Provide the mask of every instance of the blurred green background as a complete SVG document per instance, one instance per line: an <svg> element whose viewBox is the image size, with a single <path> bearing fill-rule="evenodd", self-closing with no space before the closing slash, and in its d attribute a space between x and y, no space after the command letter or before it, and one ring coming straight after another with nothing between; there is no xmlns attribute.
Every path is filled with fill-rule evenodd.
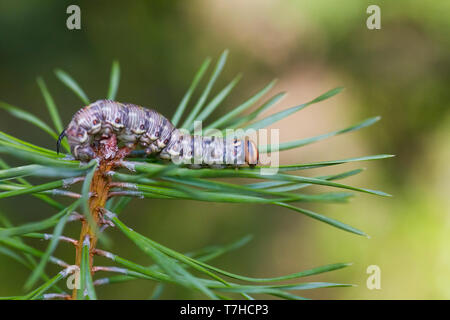
<svg viewBox="0 0 450 320"><path fill-rule="evenodd" d="M354 262L350 268L314 277L309 280L355 283L358 287L314 290L304 295L316 299L450 299L450 197L450 36L450 1L375 1L381 8L381 30L367 30L366 23L368 2L359 0L333 1L220 0L216 1L1 1L0 5L0 100L21 107L50 121L36 81L36 76L43 76L67 124L81 104L78 99L54 77L53 70L59 67L70 73L82 86L91 100L106 97L111 62L118 58L122 71L118 99L154 108L167 116L171 116L204 58L210 56L216 59L225 48L231 49L228 64L213 93L218 92L236 73L243 72L244 78L217 113L222 114L248 97L274 78L280 79L272 93L288 90L288 95L272 112L307 101L334 87L343 86L347 89L336 97L306 109L273 126L281 129L281 141L311 136L342 128L375 115L382 115L382 121L370 128L281 154L282 164L339 159L379 153L397 154L395 158L317 170L307 175L327 174L365 166L366 172L344 181L351 185L383 190L395 196L389 199L359 194L349 204L312 206L315 210L359 228L372 236L368 239L350 234L279 207L170 201L134 200L123 216L126 223L140 232L179 251L189 251L208 245L226 243L248 234L255 237L246 247L217 259L214 264L234 272L255 276L275 276L336 262ZM0 202L0 209L17 225L50 216L49 208L28 196ZM19 294L29 271L0 255L0 296ZM55 142L28 125L0 112L0 130L53 149ZM101 298L149 298L153 289L152 282L137 281L98 289ZM113 251L143 264L149 261L126 239L112 230ZM66 6L75 3L80 5L82 29L70 31L66 27ZM366 269L370 264L381 267L381 290L368 290ZM200 298L183 289L168 287L161 298ZM69 262L74 260L74 251L62 243L56 253ZM76 237L80 227L74 223L66 229L68 234Z"/></svg>

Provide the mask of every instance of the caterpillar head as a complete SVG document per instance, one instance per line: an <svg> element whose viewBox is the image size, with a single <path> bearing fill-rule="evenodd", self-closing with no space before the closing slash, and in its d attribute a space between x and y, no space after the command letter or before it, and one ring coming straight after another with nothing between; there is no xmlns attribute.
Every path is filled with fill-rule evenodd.
<svg viewBox="0 0 450 320"><path fill-rule="evenodd" d="M78 144L76 145L85 144L89 139L89 135L87 130L81 126L77 125L70 125L66 131L65 129L65 135L67 136L69 144L71 145Z"/></svg>
<svg viewBox="0 0 450 320"><path fill-rule="evenodd" d="M86 145L77 145L73 147L71 147L71 151L74 157L79 160L84 161L88 161L91 159L95 158L95 153L92 147L88 144Z"/></svg>
<svg viewBox="0 0 450 320"><path fill-rule="evenodd" d="M58 140L57 145L57 150L59 153L60 144L63 137L66 135L73 155L77 159L82 161L86 161L95 157L95 153L90 145L90 137L87 130L81 126L75 125L70 125L67 129L63 131Z"/></svg>
<svg viewBox="0 0 450 320"><path fill-rule="evenodd" d="M259 156L257 145L252 141L247 138L245 140L245 161L248 165L253 167L254 166L258 164Z"/></svg>

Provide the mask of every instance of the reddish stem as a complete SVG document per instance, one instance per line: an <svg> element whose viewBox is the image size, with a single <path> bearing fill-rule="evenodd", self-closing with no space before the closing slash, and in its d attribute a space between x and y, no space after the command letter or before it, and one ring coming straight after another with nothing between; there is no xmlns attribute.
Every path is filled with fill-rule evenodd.
<svg viewBox="0 0 450 320"><path fill-rule="evenodd" d="M103 216L101 211L105 206L108 199L111 186L112 177L106 173L114 170L116 161L120 161L130 153L132 149L127 147L119 149L117 145L117 140L115 135L112 136L99 142L95 150L99 164L94 174L90 187L90 194L92 195L89 199L89 210L93 221L100 227L103 225L104 221ZM80 267L81 261L81 255L83 242L86 236L88 236L90 241L90 267L92 275L93 273L93 257L96 251L97 237L94 230L90 227L89 222L85 219L81 219L82 226L78 243L76 250L76 265ZM74 287L72 294L72 299L77 299L77 289Z"/></svg>

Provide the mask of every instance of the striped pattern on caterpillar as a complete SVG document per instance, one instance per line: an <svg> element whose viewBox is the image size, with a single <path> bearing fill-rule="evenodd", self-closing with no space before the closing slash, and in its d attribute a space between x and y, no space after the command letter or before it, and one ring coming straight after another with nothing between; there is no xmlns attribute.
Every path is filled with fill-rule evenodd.
<svg viewBox="0 0 450 320"><path fill-rule="evenodd" d="M247 164L254 167L258 162L258 152L256 144L248 139L227 138L210 136L193 136L184 130L176 129L169 120L156 111L132 104L106 100L99 100L76 112L68 126L61 134L57 143L57 152L59 153L61 141L66 135L73 156L77 159L83 161L88 161L96 156L92 145L103 138L107 138L114 134L120 142L131 148L142 146L147 154L156 154L162 159L172 160L181 163L194 164L193 157L197 158L195 163L208 166L239 166Z"/></svg>

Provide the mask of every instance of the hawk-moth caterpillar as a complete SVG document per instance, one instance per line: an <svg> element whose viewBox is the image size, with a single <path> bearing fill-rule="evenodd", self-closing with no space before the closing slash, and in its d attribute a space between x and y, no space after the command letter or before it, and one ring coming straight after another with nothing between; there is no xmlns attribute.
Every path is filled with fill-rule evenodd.
<svg viewBox="0 0 450 320"><path fill-rule="evenodd" d="M60 135L57 144L57 152L59 153L61 141L64 137L67 137L72 155L78 160L87 161L95 157L95 153L92 144L115 133L119 142L131 148L142 146L147 154L157 154L161 159L175 160L179 163L196 164L211 166L240 166L246 164L253 166L258 163L258 150L256 144L247 138L243 139L208 136L193 136L186 131L177 128L166 118L154 110L128 103L122 103L110 100L98 100L76 112L66 129Z"/></svg>

